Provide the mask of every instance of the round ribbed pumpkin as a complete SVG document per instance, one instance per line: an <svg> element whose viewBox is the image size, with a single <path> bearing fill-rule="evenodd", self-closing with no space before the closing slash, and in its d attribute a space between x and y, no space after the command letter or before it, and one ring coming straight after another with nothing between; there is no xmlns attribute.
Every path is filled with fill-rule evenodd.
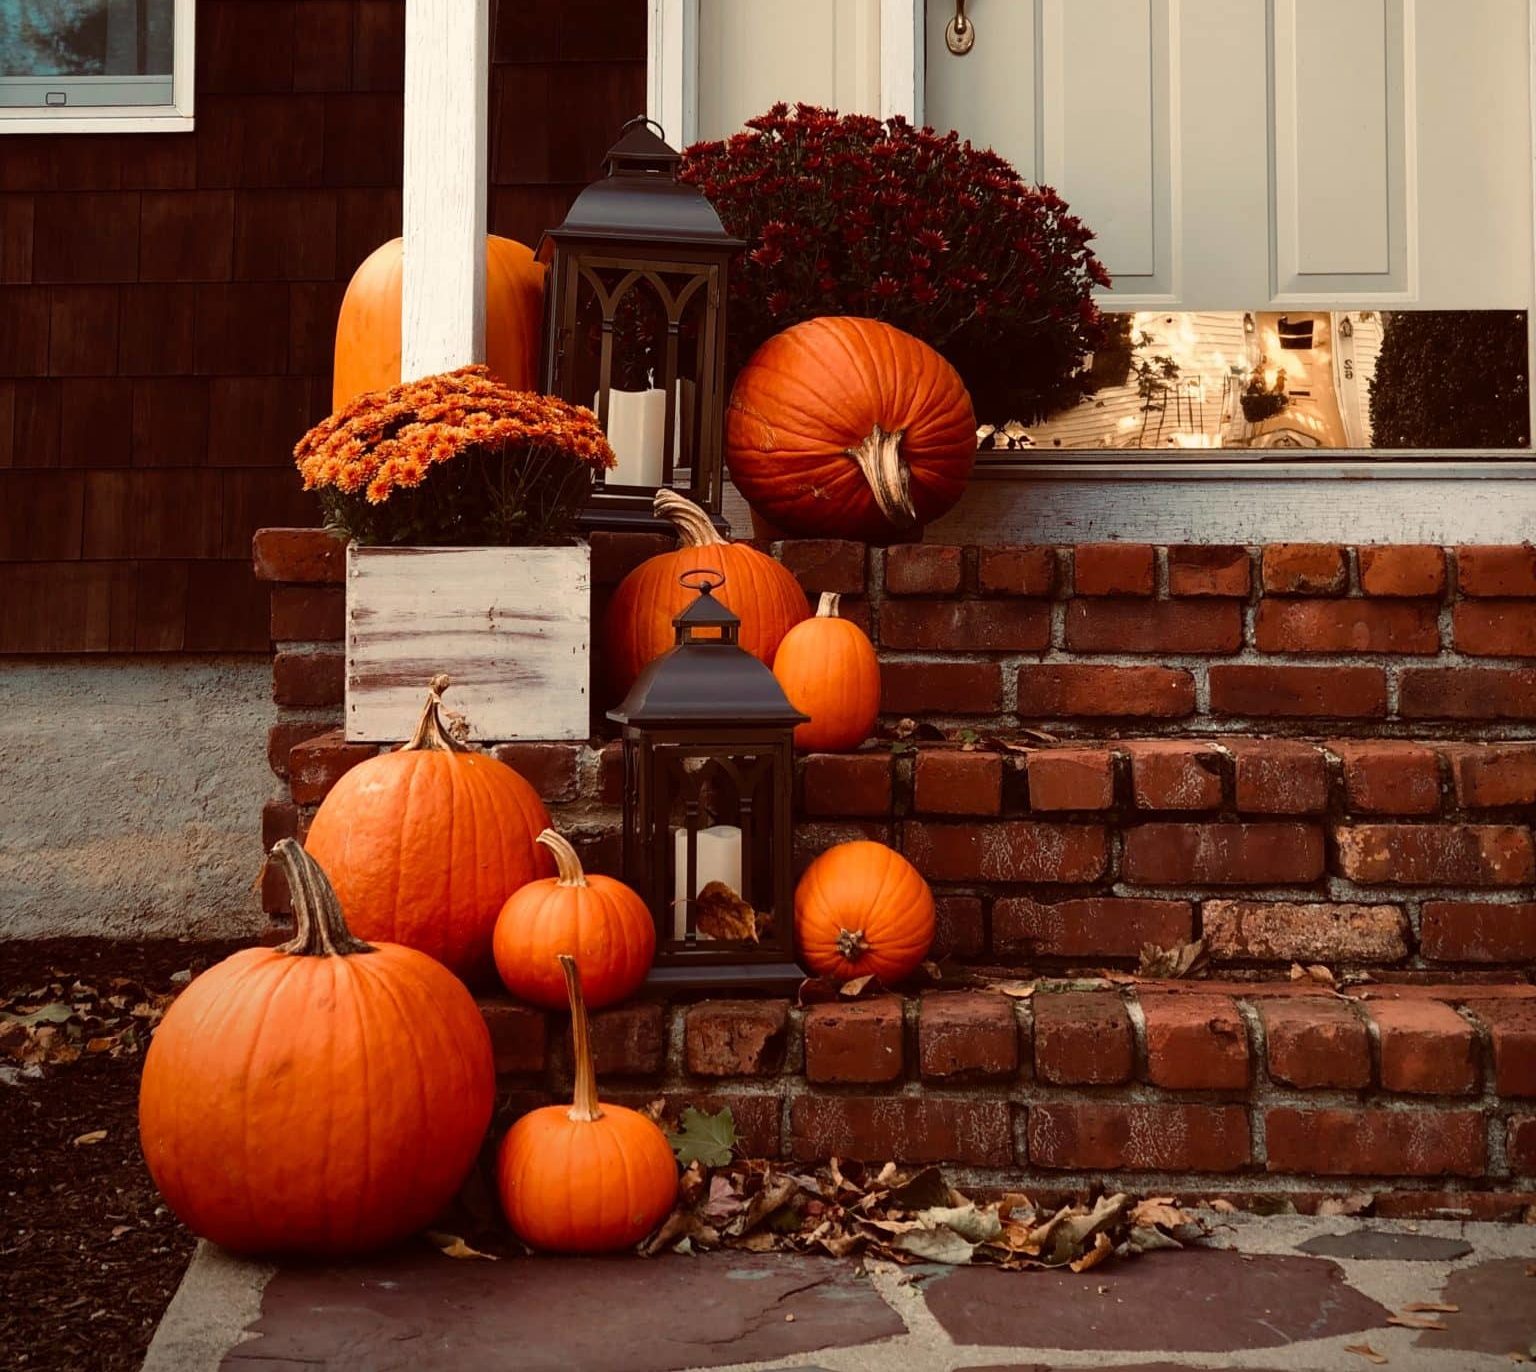
<svg viewBox="0 0 1536 1372"><path fill-rule="evenodd" d="M378 248L357 267L344 296L337 323L333 375L333 409L338 410L360 393L389 389L401 382L403 238L394 238ZM507 238L488 234L485 291L485 362L493 376L515 390L538 389L545 269L527 246Z"/></svg>
<svg viewBox="0 0 1536 1372"><path fill-rule="evenodd" d="M976 453L976 424L969 395L957 371L929 345L889 324L864 318L832 316L802 322L769 339L750 358L737 378L727 414L726 454L732 479L761 518L790 535L843 538L882 544L909 535L951 508L963 494Z"/></svg>
<svg viewBox="0 0 1536 1372"><path fill-rule="evenodd" d="M934 901L926 881L903 856L881 843L855 840L829 848L809 866L799 882L795 896L796 934L803 963L811 973L841 982L872 974L888 985L897 983L918 967L929 952L935 929Z"/></svg>
<svg viewBox="0 0 1536 1372"><path fill-rule="evenodd" d="M826 591L821 595L816 615L793 627L781 641L773 662L773 672L791 703L810 719L795 728L795 746L808 751L845 751L857 748L870 737L879 712L880 678L877 656L869 638L859 626L839 617L840 595Z"/></svg>
<svg viewBox="0 0 1536 1372"><path fill-rule="evenodd" d="M239 1253L333 1255L360 1253L403 1238L430 1222L453 1199L478 1152L494 1106L495 1074L489 1032L468 990L440 964L416 950L385 943L371 946L350 934L326 875L293 839L284 839L273 856L286 869L297 923L296 938L279 947L243 949L196 978L167 1011L148 1048L140 1089L139 1118L142 1149L154 1181L171 1208L193 1232Z"/></svg>
<svg viewBox="0 0 1536 1372"><path fill-rule="evenodd" d="M606 669L613 698L621 697L648 663L675 645L674 617L695 600L696 594L678 580L686 572L705 568L725 577L715 596L740 618L739 645L769 667L786 631L809 616L809 605L797 580L782 564L744 543L724 541L702 509L671 490L662 490L655 495L654 511L678 528L679 548L651 557L624 577L609 604L604 623Z"/></svg>
<svg viewBox="0 0 1536 1372"><path fill-rule="evenodd" d="M598 1103L587 1017L575 958L564 953L557 960L565 978L571 1010L575 1084L573 1105L540 1107L517 1120L503 1140L498 1157L497 1182L504 1211L512 1230L533 1247L558 1252L599 1253L632 1247L654 1229L672 1209L677 1193L677 1165L665 1135L651 1119L631 1109Z"/></svg>
<svg viewBox="0 0 1536 1372"><path fill-rule="evenodd" d="M495 927L493 950L497 968L505 985L517 997L548 1009L557 1009L567 1003L567 990L557 958L560 953L573 953L591 1004L599 1008L627 998L640 986L649 971L655 949L655 927L651 912L639 895L618 880L600 874L586 875L571 843L550 828L536 839L554 855L558 876L526 883L506 901Z"/></svg>
<svg viewBox="0 0 1536 1372"><path fill-rule="evenodd" d="M400 749L371 758L346 772L322 802L306 837L306 847L329 873L353 931L362 938L402 943L433 956L465 979L481 979L491 972L491 944L497 916L509 896L527 882L551 873L554 861L534 840L549 824L548 813L531 785L511 768L489 755L469 750L451 736L440 717L441 695L450 683L445 675L433 679L416 733Z"/></svg>

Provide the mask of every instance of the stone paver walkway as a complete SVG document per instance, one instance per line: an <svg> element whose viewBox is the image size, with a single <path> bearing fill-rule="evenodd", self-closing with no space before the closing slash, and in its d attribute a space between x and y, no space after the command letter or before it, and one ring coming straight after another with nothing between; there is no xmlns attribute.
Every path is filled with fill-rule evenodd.
<svg viewBox="0 0 1536 1372"><path fill-rule="evenodd" d="M806 1372L956 1372L987 1368L1040 1372L1092 1367L1153 1372L1236 1367L1257 1372L1359 1372L1377 1364L1350 1347L1367 1346L1401 1372L1509 1372L1512 1353L1536 1359L1536 1226L1207 1215L1216 1228L1211 1249L1158 1253L1084 1274L876 1265L867 1273L852 1263L744 1253L658 1259L451 1261L423 1246L362 1264L276 1268L236 1260L205 1244L200 1248L150 1350L144 1372L398 1372L431 1366L466 1372L678 1372L682 1369L795 1369ZM1412 1302L1456 1304L1443 1332L1393 1327L1386 1321Z"/></svg>

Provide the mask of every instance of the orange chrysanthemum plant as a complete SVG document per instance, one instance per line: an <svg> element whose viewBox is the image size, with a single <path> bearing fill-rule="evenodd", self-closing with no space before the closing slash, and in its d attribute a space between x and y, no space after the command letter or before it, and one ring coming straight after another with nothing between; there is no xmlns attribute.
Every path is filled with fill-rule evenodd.
<svg viewBox="0 0 1536 1372"><path fill-rule="evenodd" d="M614 456L593 412L554 397L513 390L493 379L485 367L475 365L359 396L308 431L293 453L306 489L319 493L329 525L362 544L537 546L567 542L599 472L614 465Z"/></svg>

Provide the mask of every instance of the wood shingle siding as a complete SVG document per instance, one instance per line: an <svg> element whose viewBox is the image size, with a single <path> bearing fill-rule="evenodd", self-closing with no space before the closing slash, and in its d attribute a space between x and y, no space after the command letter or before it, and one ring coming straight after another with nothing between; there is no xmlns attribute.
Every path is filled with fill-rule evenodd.
<svg viewBox="0 0 1536 1372"><path fill-rule="evenodd" d="M346 281L366 254L400 231L404 0L199 0L197 18L197 128L192 134L28 135L0 139L0 654L124 652L266 652L270 646L267 600L249 570L255 528L317 523L315 502L298 489L289 452L303 429L329 411L333 328ZM534 244L592 177L621 123L644 109L646 20L644 0L492 0L490 230Z"/></svg>

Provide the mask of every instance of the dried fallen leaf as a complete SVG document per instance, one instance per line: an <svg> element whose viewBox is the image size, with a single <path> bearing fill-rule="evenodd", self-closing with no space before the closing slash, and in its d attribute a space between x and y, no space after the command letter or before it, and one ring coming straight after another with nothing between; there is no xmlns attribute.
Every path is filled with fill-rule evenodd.
<svg viewBox="0 0 1536 1372"><path fill-rule="evenodd" d="M76 1147L93 1145L105 1140L108 1130L102 1129L87 1132L75 1137L72 1142Z"/></svg>
<svg viewBox="0 0 1536 1372"><path fill-rule="evenodd" d="M1401 1308L1406 1312L1417 1313L1421 1312L1440 1313L1459 1313L1460 1308L1459 1304L1440 1302L1411 1302Z"/></svg>
<svg viewBox="0 0 1536 1372"><path fill-rule="evenodd" d="M1144 977L1179 979L1194 976L1203 971L1207 961L1203 940L1198 939L1191 942L1177 945L1164 949L1149 943L1143 946L1140 955L1138 973Z"/></svg>
<svg viewBox="0 0 1536 1372"><path fill-rule="evenodd" d="M760 929L760 917L753 907L725 882L711 881L700 892L696 901L696 927L699 934L710 939L758 942Z"/></svg>
<svg viewBox="0 0 1536 1372"><path fill-rule="evenodd" d="M1029 999L1035 994L1036 983L1032 981L1025 981L1011 980L994 983L992 989L1006 996L1016 999Z"/></svg>
<svg viewBox="0 0 1536 1372"><path fill-rule="evenodd" d="M1444 1321L1427 1316L1409 1314L1395 1315L1390 1315L1386 1322L1389 1325L1417 1330L1447 1331L1448 1326Z"/></svg>
<svg viewBox="0 0 1536 1372"><path fill-rule="evenodd" d="M1330 969L1320 964L1305 965L1294 963L1290 967L1289 977L1291 981L1308 981L1332 988L1336 986L1336 980Z"/></svg>
<svg viewBox="0 0 1536 1372"><path fill-rule="evenodd" d="M1102 1263L1113 1252L1113 1244L1108 1235L1101 1231L1094 1235L1093 1247L1079 1258L1068 1264L1070 1270L1076 1273L1088 1271Z"/></svg>
<svg viewBox="0 0 1536 1372"><path fill-rule="evenodd" d="M1129 1212L1128 1219L1132 1226L1160 1225L1166 1228L1175 1228L1187 1222L1188 1216L1174 1204L1172 1197L1148 1197L1136 1203Z"/></svg>
<svg viewBox="0 0 1536 1372"><path fill-rule="evenodd" d="M1232 1214L1239 1213L1239 1207L1227 1199L1218 1197L1209 1202L1209 1208L1218 1212Z"/></svg>
<svg viewBox="0 0 1536 1372"><path fill-rule="evenodd" d="M423 1231L423 1237L443 1255L450 1258L464 1260L480 1260L495 1261L499 1260L495 1255L483 1252L468 1245L461 1236L435 1231Z"/></svg>
<svg viewBox="0 0 1536 1372"><path fill-rule="evenodd" d="M857 999L877 978L870 974L851 979L841 984L837 991L840 997L848 999Z"/></svg>
<svg viewBox="0 0 1536 1372"><path fill-rule="evenodd" d="M1367 1192L1354 1192L1341 1197L1327 1197L1319 1203L1316 1212L1319 1217L1357 1216L1366 1213L1375 1205L1375 1195Z"/></svg>
<svg viewBox="0 0 1536 1372"><path fill-rule="evenodd" d="M1389 1363L1388 1358L1367 1344L1354 1344L1344 1346L1344 1351L1364 1358L1376 1365L1385 1365Z"/></svg>

